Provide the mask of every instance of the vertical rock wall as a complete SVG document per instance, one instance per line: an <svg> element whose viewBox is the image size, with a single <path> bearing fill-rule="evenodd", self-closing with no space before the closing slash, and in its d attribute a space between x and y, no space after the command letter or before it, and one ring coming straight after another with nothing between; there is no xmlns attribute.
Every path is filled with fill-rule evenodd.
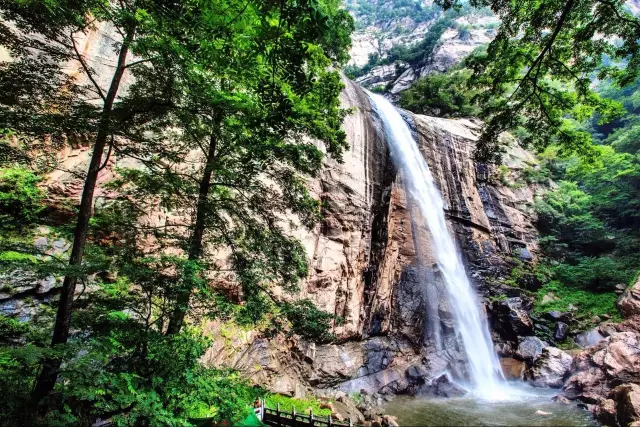
<svg viewBox="0 0 640 427"><path fill-rule="evenodd" d="M340 342L330 345L317 345L291 339L267 342L257 335L244 339L242 356L226 357L227 350L219 347L208 353L208 360L213 364L248 368L253 379L285 394L301 394L311 388L350 391L365 389L372 391L403 392L413 386L410 372L420 371L425 377L434 376L448 367L450 361L461 357L453 339L453 325L447 302L439 300L432 290L442 286L426 226L404 189L402 172L398 171L386 146L381 123L362 88L347 80L342 99L344 106L353 110L345 123L350 148L340 163L330 160L320 177L310 183L311 189L325 204L325 220L312 231L297 233L307 247L311 274L303 284L302 296L311 298L320 308L343 317L344 323L333 328ZM473 151L480 125L472 120L452 120L403 114L413 129L422 153L427 160L445 200L447 218L460 246L470 277L482 295L500 292L494 284L511 269L510 260L519 251L535 256L536 236L529 207L533 199L532 189L518 185L506 186L498 177L496 168L473 162ZM514 145L506 157L511 171L521 169L534 158ZM449 342L444 342L445 351L439 351L430 339L427 325L451 332Z"/></svg>

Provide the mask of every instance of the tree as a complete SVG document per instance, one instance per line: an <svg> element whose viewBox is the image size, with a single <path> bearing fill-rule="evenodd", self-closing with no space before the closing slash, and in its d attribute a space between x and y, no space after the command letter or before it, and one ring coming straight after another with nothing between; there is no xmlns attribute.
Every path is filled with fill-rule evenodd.
<svg viewBox="0 0 640 427"><path fill-rule="evenodd" d="M99 173L106 165L120 126L114 115L124 75L127 71L153 58L153 53L144 50L145 31L150 30L145 21L149 12L160 11L156 3L143 1L119 2L80 1L76 2L26 2L7 0L0 3L0 10L5 21L1 25L2 45L9 50L12 60L1 65L0 80L4 93L0 113L6 127L16 133L42 139L46 136L61 141L74 134L90 134L92 139L92 152L80 201L71 253L60 296L51 346L67 343L76 286L82 267L82 262L93 205L93 197ZM110 76L99 75L79 46L81 38L105 24L113 27L119 38L113 45L117 58ZM60 361L55 359L45 359L34 393L37 399L45 397L54 386ZM64 72L65 65L77 67L83 78ZM134 60L130 59L132 50L139 57ZM106 78L109 83L104 87L99 83ZM13 147L3 144L4 152Z"/></svg>
<svg viewBox="0 0 640 427"><path fill-rule="evenodd" d="M86 302L73 301L77 278L118 267L133 295L122 293L118 312L134 312L123 324L143 325L138 334L123 336L136 347L131 356L145 361L146 350L166 330L170 338L180 333L193 289L219 311L226 305L208 288L205 236L214 249L229 247L236 277L243 286L244 316L250 320L277 303L282 314L294 319L292 330L303 334L308 322L318 336L324 334L331 316L312 310L308 302L279 301L265 286L275 283L292 290L307 270L304 251L297 241L286 234L277 217L293 210L307 226L318 217L319 204L309 196L299 173L314 174L322 165L322 152L310 138L319 138L329 153L339 158L346 137L339 127L346 112L339 107L338 95L342 87L338 73L329 69L345 63L353 22L335 0L277 1L192 1L171 4L137 2L60 4L9 1L1 5L4 17L15 24L2 26L3 43L11 49L12 62L3 64L0 80L4 88L15 85L16 91L5 91L0 112L7 127L4 148L15 149L15 135L28 136L27 148L34 149L40 138L62 143L72 134L93 135L93 149L77 220L71 257L65 276L51 345L57 348L68 341L73 303L85 309ZM93 196L98 174L113 153L139 160L141 168L121 172L121 205L109 222L126 219L119 232L98 232L105 219L93 218ZM99 85L104 79L89 64L76 38L103 25L112 25L122 38L113 45L118 58L107 89ZM132 206L152 211L160 207L173 209L189 218L186 232L159 233L134 220L141 216ZM63 353L48 352L34 392L37 400L47 396L56 384ZM76 61L84 80L63 72L68 61ZM129 235L129 243L120 249L100 243ZM123 75L131 71L136 79L126 94L121 90ZM137 243L153 234L160 247L142 249ZM171 245L183 248L185 256L169 256L161 251ZM99 346L116 342L119 337L92 337ZM136 205L130 197L136 194L150 196ZM100 309L99 299L90 297L88 307ZM76 327L88 332L90 325L75 322ZM120 318L115 311L101 315ZM84 338L76 336L72 348ZM91 257L91 268L82 260ZM112 322L114 334L119 324Z"/></svg>
<svg viewBox="0 0 640 427"><path fill-rule="evenodd" d="M566 153L575 152L587 157L594 157L590 133L573 125L573 121L581 122L597 113L603 123L619 115L622 111L617 103L599 97L591 87L592 78L610 79L620 86L624 86L636 80L640 71L640 47L637 42L640 37L640 20L626 9L624 0L566 0L559 2L553 0L514 2L499 0L474 0L470 3L476 7L488 6L502 21L497 35L488 48L486 57L477 59L470 64L475 73L471 83L479 92L478 98L486 123L477 152L479 159L494 160L500 157L498 136L501 132L521 126L529 130L528 137L524 142L537 148L542 148L553 142L559 144ZM460 7L459 0L439 0L444 9Z"/></svg>
<svg viewBox="0 0 640 427"><path fill-rule="evenodd" d="M416 113L444 117L466 117L478 115L478 107L472 104L474 93L467 88L467 83L471 73L468 69L450 71L446 73L429 75L419 80L411 87L401 93L400 106Z"/></svg>
<svg viewBox="0 0 640 427"><path fill-rule="evenodd" d="M170 207L190 219L186 235L181 231L165 233L160 239L178 242L187 258L175 297L175 305L167 327L168 335L181 331L194 289L207 295L216 267L205 260L205 253L225 248L231 251L230 264L234 277L242 286L243 315L254 319L269 311L269 305L280 304L283 314L296 313L299 326L304 318L291 302L280 301L267 289L275 284L291 292L307 273L306 254L299 242L287 235L280 219L291 213L296 214L304 225L311 226L319 216L319 204L309 196L300 173L314 175L322 165L323 154L309 137L322 141L328 153L339 157L346 138L340 127L346 111L339 108L338 96L342 87L338 73L327 68L345 63L352 23L347 13L339 9L337 2L312 0L303 2L238 2L236 7L225 5L226 13L235 19L212 24L208 17L221 15L216 3L208 3L180 14L180 18L193 32L187 36L169 33L156 41L170 73L159 73L151 67L140 68L136 85L131 89L132 105L145 97L160 99L162 107L134 119L140 125L130 140L139 141L138 146L128 148L126 152L142 161L147 170L123 171L121 184L128 189L142 211L152 210L157 197L161 206ZM143 137L150 133L163 140L170 131L174 138L169 145ZM329 318L308 313L312 322L326 323ZM189 171L182 168L192 158L198 159ZM220 32L215 42L207 43L213 30Z"/></svg>

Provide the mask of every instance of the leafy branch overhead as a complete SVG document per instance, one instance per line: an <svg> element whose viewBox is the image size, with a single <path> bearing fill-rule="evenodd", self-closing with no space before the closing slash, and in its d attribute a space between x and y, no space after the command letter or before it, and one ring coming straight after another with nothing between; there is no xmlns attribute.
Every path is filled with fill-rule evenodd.
<svg viewBox="0 0 640 427"><path fill-rule="evenodd" d="M552 0L535 1L471 0L474 7L488 7L503 21L496 36L490 44L485 55L468 61L468 65L473 71L472 86L479 91L477 98L487 122L476 155L483 160L497 160L501 153L498 136L501 132L521 127L529 131L523 143L541 149L552 143L560 144L564 153L577 153L588 158L594 156L590 134L578 124L595 114L603 123L623 114L620 105L597 95L591 87L592 79L611 80L621 87L635 81L640 71L640 20L628 11L623 0L568 0L560 2ZM439 0L439 4L446 9L461 7L459 0Z"/></svg>

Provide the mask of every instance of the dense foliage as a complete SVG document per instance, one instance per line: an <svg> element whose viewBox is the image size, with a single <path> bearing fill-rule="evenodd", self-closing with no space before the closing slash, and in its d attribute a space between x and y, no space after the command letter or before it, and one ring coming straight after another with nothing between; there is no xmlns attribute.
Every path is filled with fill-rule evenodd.
<svg viewBox="0 0 640 427"><path fill-rule="evenodd" d="M477 152L479 159L488 160L500 158L498 135L505 130L523 127L529 130L523 142L541 149L550 144L557 144L567 153L577 153L586 157L594 157L591 133L574 126L574 121L581 122L597 114L603 123L619 115L621 111L615 103L598 95L591 87L592 78L614 81L621 88L635 80L640 72L640 47L637 42L640 37L640 20L626 9L625 1L577 0L557 1L553 0L508 2L500 0L473 0L470 4L477 7L489 7L501 20L501 25L484 58L478 58L470 65L474 72L473 86L478 90L478 100L487 123ZM463 2L456 0L440 0L440 4L446 9L459 7Z"/></svg>
<svg viewBox="0 0 640 427"><path fill-rule="evenodd" d="M549 281L539 292L539 310L566 309L571 305L587 315L615 315L616 288L622 289L635 282L640 268L640 222L638 201L640 197L640 158L637 152L631 153L628 145L619 143L625 135L633 134L636 112L631 102L624 102L629 111L619 120L605 127L600 127L595 119L591 126L593 137L601 143L592 148L599 155L594 163L578 157L563 158L558 156L559 149L555 147L547 150L540 156L541 162L539 169L532 168L525 175L528 182L548 184L551 179L559 185L538 199L535 206L539 216L539 227L544 236L541 242L546 258L543 268ZM602 83L598 89L602 96L621 100L636 93L637 86L627 90L619 97L620 91L612 91L610 84ZM547 300L541 303L546 294Z"/></svg>
<svg viewBox="0 0 640 427"><path fill-rule="evenodd" d="M0 2L2 46L10 52L11 60L0 64L0 114L3 124L0 158L6 168L0 171L0 271L3 295L24 294L11 317L1 317L0 382L3 390L11 390L0 413L1 425L89 425L101 417L119 425L190 425L195 418L236 421L244 417L249 404L264 391L252 387L235 372L211 369L200 362L211 341L200 325L210 319L257 326L264 335L287 333L321 341L333 339L329 327L338 319L316 309L310 301L288 298L308 271L302 245L288 234L289 218L297 217L302 226L312 227L320 216L319 203L308 194L303 176L317 173L325 155L309 137L323 142L327 154L339 159L346 140L340 124L347 112L340 108L338 96L343 87L336 69L346 61L353 23L337 0L271 1L190 1L171 4L152 2L25 2L9 0ZM43 183L44 174L57 170L56 152L68 144L72 146L90 145L89 170L66 171L83 184L79 209L63 190L49 193ZM84 44L94 33L109 30L102 50L115 52L114 67L104 67L87 54ZM108 182L99 179L107 167L116 177ZM159 224L149 219L159 215L168 218ZM107 196L95 201L97 187ZM63 282L59 299L53 286ZM79 67L69 73L68 63Z"/></svg>
<svg viewBox="0 0 640 427"><path fill-rule="evenodd" d="M475 92L467 88L468 80L471 74L470 70L461 67L457 67L445 73L430 75L420 79L408 89L402 92L399 105L403 108L415 113L448 118L478 116L479 108L474 102Z"/></svg>

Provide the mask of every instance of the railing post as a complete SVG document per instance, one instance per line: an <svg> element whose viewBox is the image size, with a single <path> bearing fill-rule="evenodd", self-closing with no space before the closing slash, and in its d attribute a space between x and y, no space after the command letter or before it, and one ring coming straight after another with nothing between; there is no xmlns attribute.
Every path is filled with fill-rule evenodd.
<svg viewBox="0 0 640 427"><path fill-rule="evenodd" d="M281 418L280 407L280 403L277 403L276 413L277 419L277 425L280 427L281 425Z"/></svg>
<svg viewBox="0 0 640 427"><path fill-rule="evenodd" d="M351 417L349 417L349 425L348 423L349 427L352 427L353 426Z"/></svg>
<svg viewBox="0 0 640 427"><path fill-rule="evenodd" d="M314 420L313 413L312 409L310 409L310 423L312 427L314 424Z"/></svg>
<svg viewBox="0 0 640 427"><path fill-rule="evenodd" d="M328 426L331 427L332 425L332 416L330 413L328 416Z"/></svg>

